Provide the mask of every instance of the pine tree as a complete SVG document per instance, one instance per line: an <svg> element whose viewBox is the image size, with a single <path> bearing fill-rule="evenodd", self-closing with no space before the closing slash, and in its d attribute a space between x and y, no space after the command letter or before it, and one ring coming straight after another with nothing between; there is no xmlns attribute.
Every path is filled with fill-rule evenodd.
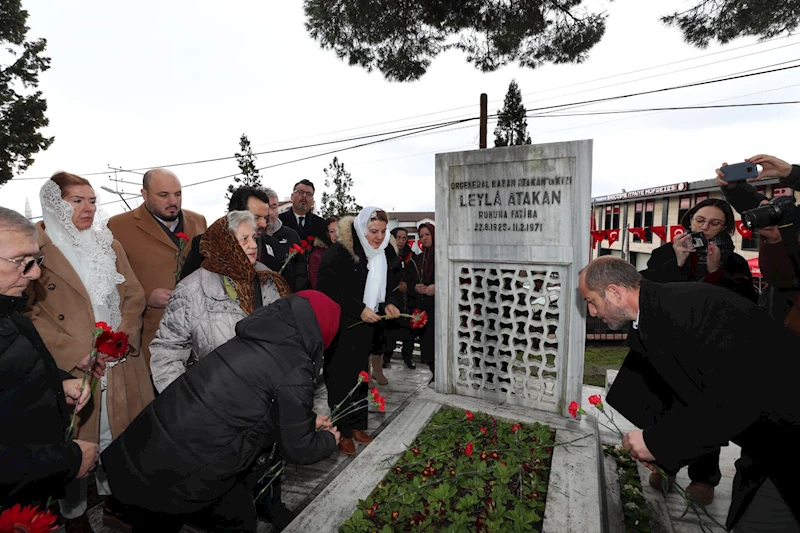
<svg viewBox="0 0 800 533"><path fill-rule="evenodd" d="M322 215L325 219L331 216L336 216L340 217L356 213L363 208L355 202L355 198L349 193L353 185L353 180L350 173L345 170L344 163L340 163L337 157L334 157L333 161L328 167L324 169L326 187L333 185L334 189L333 193L323 192L322 199Z"/></svg>
<svg viewBox="0 0 800 533"><path fill-rule="evenodd" d="M240 152L236 153L235 156L242 175L233 177L235 183L228 186L226 199L230 199L231 195L238 187L242 186L261 187L261 176L256 165L256 157L252 151L250 142L246 134L242 134L239 141L240 145Z"/></svg>
<svg viewBox="0 0 800 533"><path fill-rule="evenodd" d="M522 102L522 97L521 92L515 80L512 80L505 97L503 109L498 114L498 123L495 130L495 147L531 144L531 139L527 132L527 128L526 111Z"/></svg>
<svg viewBox="0 0 800 533"><path fill-rule="evenodd" d="M3 49L2 58L10 60L8 66L0 62L0 186L11 179L15 173L24 171L34 162L33 155L48 148L55 139L43 136L39 131L50 123L45 115L47 104L40 91L31 93L28 89L35 89L38 85L39 74L49 69L50 59L41 55L46 47L46 39L31 41L26 40L28 11L21 9L21 0L1 0L0 5L0 45Z"/></svg>

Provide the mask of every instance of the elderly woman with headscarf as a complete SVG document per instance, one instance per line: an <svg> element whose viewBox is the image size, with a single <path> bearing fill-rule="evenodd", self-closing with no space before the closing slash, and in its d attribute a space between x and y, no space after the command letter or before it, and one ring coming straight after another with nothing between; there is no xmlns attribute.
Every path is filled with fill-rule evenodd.
<svg viewBox="0 0 800 533"><path fill-rule="evenodd" d="M101 377L93 398L77 417L74 438L98 443L102 452L154 397L146 362L139 354L143 312L145 308L144 292L131 268L124 250L108 229L106 216L97 209L95 193L89 181L74 174L58 172L42 186L40 193L44 221L37 224L39 248L48 261L41 265L42 276L29 287L29 306L28 315L60 368L77 376L83 376L85 371ZM129 335L129 351L120 360L107 362L101 353L92 368L88 368L96 322L102 322ZM67 519L66 531L91 531L85 512L87 508L87 483L85 478L76 480L66 487L66 498L59 501L61 513ZM96 473L98 493L107 496L103 517L105 525L117 525L122 521L121 508L112 496L101 464Z"/></svg>
<svg viewBox="0 0 800 533"><path fill-rule="evenodd" d="M423 252L420 257L413 259L414 265L410 272L410 280L409 285L413 287L415 305L421 310L426 312L428 320L426 326L422 331L419 336L421 356L421 362L428 364L431 371L430 386L435 382L435 238L435 230L432 223L424 223L418 228L419 244Z"/></svg>
<svg viewBox="0 0 800 533"><path fill-rule="evenodd" d="M204 259L200 268L178 283L168 303L154 340L150 344L151 360L150 365L155 386L160 393L185 372L186 368L235 336L235 324L259 307L266 306L290 292L287 284L282 277L257 261L256 223L253 214L247 211L232 211L211 225L201 239L200 250Z"/></svg>
<svg viewBox="0 0 800 533"><path fill-rule="evenodd" d="M326 417L316 415L312 410L315 389L313 379L318 373L324 350L338 332L340 309L329 297L311 289L282 298L242 319L236 326L236 336L201 359L154 400L109 447L100 458L107 467L110 484L120 500L131 507L134 533L177 533L184 522L190 521L208 531L256 532L257 524L251 473L262 451L276 445L283 457L296 464L312 464L335 452L339 434Z"/></svg>
<svg viewBox="0 0 800 533"><path fill-rule="evenodd" d="M375 207L364 207L357 217L344 217L339 221L337 241L324 254L319 268L318 289L329 296L340 305L342 312L340 330L336 341L326 355L327 359L324 369L325 382L328 392L328 402L332 412L339 403L340 412L367 396L367 384L362 384L351 397L346 397L357 383L360 371L369 372L371 358L376 368L381 369L383 345L381 328L377 326L383 313L390 318L399 317L393 290L400 282L393 264L398 260L394 246L390 246L391 235L386 231L388 218L385 212ZM355 455L355 442L368 443L373 439L366 433L368 425L368 411L366 406L347 415L337 423L342 435L338 448L346 455Z"/></svg>

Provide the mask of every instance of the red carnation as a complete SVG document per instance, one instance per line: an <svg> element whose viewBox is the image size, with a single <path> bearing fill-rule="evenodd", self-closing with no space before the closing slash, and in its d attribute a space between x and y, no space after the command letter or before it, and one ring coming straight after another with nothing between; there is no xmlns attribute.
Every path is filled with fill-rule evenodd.
<svg viewBox="0 0 800 533"><path fill-rule="evenodd" d="M379 403L379 411L383 413L384 411L385 413L385 398L381 397Z"/></svg>
<svg viewBox="0 0 800 533"><path fill-rule="evenodd" d="M313 244L315 241L315 237L313 236L309 236L308 235L307 240L310 244Z"/></svg>
<svg viewBox="0 0 800 533"><path fill-rule="evenodd" d="M97 339L96 344L97 351L109 356L113 359L118 359L127 353L129 344L128 341L128 334L123 332L104 331Z"/></svg>
<svg viewBox="0 0 800 533"><path fill-rule="evenodd" d="M484 427L480 427L480 431L485 435L487 434L487 429Z"/></svg>
<svg viewBox="0 0 800 533"><path fill-rule="evenodd" d="M364 382L369 381L369 374L365 371L361 371L358 376L360 382Z"/></svg>
<svg viewBox="0 0 800 533"><path fill-rule="evenodd" d="M301 245L302 249L306 251L311 249L311 245L307 240L303 240L302 242L301 240Z"/></svg>
<svg viewBox="0 0 800 533"><path fill-rule="evenodd" d="M184 242L189 242L190 238L189 237L186 233L182 232L177 232L176 234L175 232L175 237Z"/></svg>
<svg viewBox="0 0 800 533"><path fill-rule="evenodd" d="M600 395L593 395L588 398L589 403L594 406L598 406L597 405L602 403Z"/></svg>
<svg viewBox="0 0 800 533"><path fill-rule="evenodd" d="M465 411L466 418L470 421L474 420L474 416L472 412L468 410Z"/></svg>
<svg viewBox="0 0 800 533"><path fill-rule="evenodd" d="M577 414L586 414L576 401L572 401L569 405L568 410L570 414L573 418L577 418Z"/></svg>
<svg viewBox="0 0 800 533"><path fill-rule="evenodd" d="M50 533L59 528L54 524L58 518L48 511L41 511L38 507L30 506L21 507L18 503L12 507L7 509L0 514L0 532L5 533Z"/></svg>
<svg viewBox="0 0 800 533"><path fill-rule="evenodd" d="M521 427L519 424L514 424L511 429L512 433L514 433L522 428Z"/></svg>
<svg viewBox="0 0 800 533"><path fill-rule="evenodd" d="M412 313L411 320L411 325L412 329L420 329L426 326L428 320L427 313L419 309L415 309Z"/></svg>
<svg viewBox="0 0 800 533"><path fill-rule="evenodd" d="M473 442L471 441L466 445L465 450L465 455L470 456L472 456L473 450Z"/></svg>
<svg viewBox="0 0 800 533"><path fill-rule="evenodd" d="M104 322L96 322L95 327L97 329L101 329L106 332L111 332L112 330L111 326Z"/></svg>

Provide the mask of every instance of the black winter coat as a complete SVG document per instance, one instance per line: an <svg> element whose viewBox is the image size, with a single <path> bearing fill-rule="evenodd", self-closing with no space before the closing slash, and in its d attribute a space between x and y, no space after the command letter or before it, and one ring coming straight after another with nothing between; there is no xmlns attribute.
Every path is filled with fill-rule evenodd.
<svg viewBox="0 0 800 533"><path fill-rule="evenodd" d="M771 477L796 519L800 519L800 495L795 489L796 480L800 477L800 465L775 449L794 450L800 442L800 416L796 404L795 380L800 370L800 362L795 351L796 338L759 307L727 290L708 284L669 283L663 284L642 281L639 299L639 329L630 329L629 340L635 359L626 358L606 401L634 424L647 427L643 434L646 445L656 460L668 470L677 471L680 467L730 441L742 447L742 457L738 461L727 528L735 524L765 478ZM651 391L649 385L655 383L670 390L675 405L660 405L662 394Z"/></svg>
<svg viewBox="0 0 800 533"><path fill-rule="evenodd" d="M705 276L698 276L691 268L691 255L682 266L678 267L676 254L672 244L667 243L654 250L648 264L648 268L641 274L648 280L662 283L700 281L704 281ZM716 273L708 274L708 278L714 278L713 284L729 290L755 303L758 303L758 295L753 286L752 275L746 260L741 256L735 253L730 253L725 263L720 266L720 275Z"/></svg>
<svg viewBox="0 0 800 533"><path fill-rule="evenodd" d="M155 398L102 454L102 460L114 495L123 502L156 512L175 514L192 513L209 505L245 478L264 449L277 441L281 455L290 462L311 465L336 451L335 437L328 431L316 432L313 405L314 383L322 357L323 343L315 315L308 301L300 296L289 296L257 310L237 324L235 337L199 361Z"/></svg>
<svg viewBox="0 0 800 533"><path fill-rule="evenodd" d="M64 486L76 476L81 464L82 454L78 445L73 442L65 442L65 433L69 423L69 414L63 391L62 381L74 377L60 370L29 319L23 315L26 299L0 295L0 429L0 508L16 503L38 503L50 497L59 497L63 495Z"/></svg>

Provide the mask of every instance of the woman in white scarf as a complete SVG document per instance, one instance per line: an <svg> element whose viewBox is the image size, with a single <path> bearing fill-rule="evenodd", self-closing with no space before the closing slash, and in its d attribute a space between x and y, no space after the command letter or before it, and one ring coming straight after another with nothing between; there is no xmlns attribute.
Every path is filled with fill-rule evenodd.
<svg viewBox="0 0 800 533"><path fill-rule="evenodd" d="M40 250L48 256L48 265L42 265L42 275L32 286L29 315L60 368L79 377L86 371L100 378L88 406L79 413L73 438L98 443L102 451L154 397L147 364L138 355L145 299L143 290L130 267L125 252L108 229L106 217L97 211L95 194L89 182L81 177L60 171L44 184L40 192L44 220L37 225ZM115 330L129 334L130 351L118 361L106 361L100 356L91 370L87 368L93 341L94 323L107 322ZM80 479L68 484L66 498L59 501L62 514L67 520L66 531L89 531L86 515L86 479ZM118 524L120 519L100 465L96 476L99 494L109 496L104 511L104 524Z"/></svg>
<svg viewBox="0 0 800 533"><path fill-rule="evenodd" d="M339 222L337 240L324 254L320 263L317 287L340 305L342 312L339 335L327 352L324 373L329 405L332 409L344 399L357 382L360 371L368 372L370 354L382 354L382 328L376 327L383 314L392 319L400 315L396 305L394 289L399 283L399 270L393 267L397 261L397 252L390 234L386 231L388 218L385 212L376 207L370 206L363 209L357 217L344 217ZM366 407L336 422L342 436L338 447L344 454L355 454L355 442L366 443L372 441L367 432L368 412ZM368 388L365 383L339 409L344 410L351 403L366 397ZM383 355L377 355L379 369Z"/></svg>

